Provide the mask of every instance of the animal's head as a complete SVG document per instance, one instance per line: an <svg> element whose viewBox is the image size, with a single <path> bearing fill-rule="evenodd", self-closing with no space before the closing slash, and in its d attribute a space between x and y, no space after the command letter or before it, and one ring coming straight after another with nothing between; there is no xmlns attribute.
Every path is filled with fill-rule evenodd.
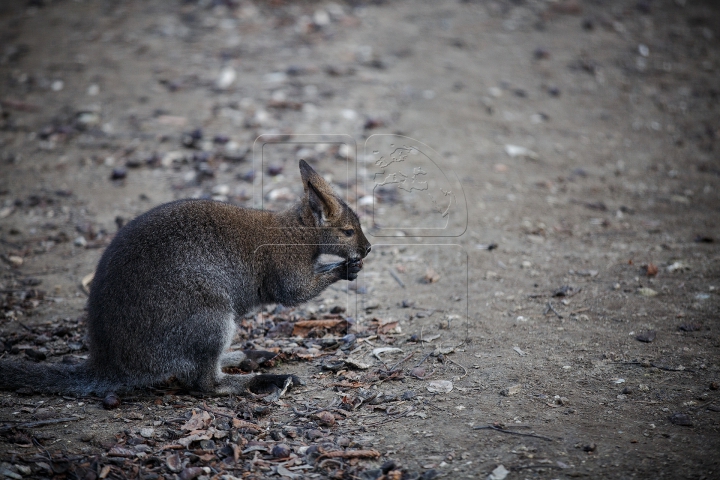
<svg viewBox="0 0 720 480"><path fill-rule="evenodd" d="M366 257L372 246L363 233L359 220L355 212L340 198L333 191L332 187L304 160L300 160L299 165L305 193L303 205L311 214L315 227L319 229L319 243L323 245L321 253L337 255L347 259L355 260Z"/></svg>

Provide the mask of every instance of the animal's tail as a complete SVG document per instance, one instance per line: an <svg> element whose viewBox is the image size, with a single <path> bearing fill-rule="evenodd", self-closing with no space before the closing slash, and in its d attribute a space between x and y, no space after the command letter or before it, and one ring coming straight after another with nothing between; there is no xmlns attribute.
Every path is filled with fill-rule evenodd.
<svg viewBox="0 0 720 480"><path fill-rule="evenodd" d="M0 361L0 389L7 390L15 390L23 388L28 388L35 392L41 393L60 394L85 395L92 393L101 393L113 390L112 386L93 375L87 362L74 365L55 363L34 363L22 361Z"/></svg>

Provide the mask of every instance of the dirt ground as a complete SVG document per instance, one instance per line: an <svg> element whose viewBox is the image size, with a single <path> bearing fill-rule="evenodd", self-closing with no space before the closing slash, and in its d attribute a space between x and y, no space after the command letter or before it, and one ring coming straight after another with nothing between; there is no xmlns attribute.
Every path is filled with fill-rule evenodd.
<svg viewBox="0 0 720 480"><path fill-rule="evenodd" d="M356 207L374 247L358 282L338 284L294 311L274 306L241 322L238 344L277 349L283 356L268 372L294 372L308 382L280 399L200 398L169 385L123 397L120 408L105 410L101 399L36 395L28 391L0 393L0 474L10 478L411 478L720 478L720 192L720 8L709 0L581 0L300 2L5 0L0 7L0 229L1 277L0 346L4 358L49 362L82 358L87 281L102 251L122 223L160 203L183 197L208 197L245 206L281 208L302 192L296 164L306 157ZM338 323L340 331L296 331L293 322L316 318ZM348 318L355 337L343 337ZM281 442L291 456L272 450Z"/></svg>

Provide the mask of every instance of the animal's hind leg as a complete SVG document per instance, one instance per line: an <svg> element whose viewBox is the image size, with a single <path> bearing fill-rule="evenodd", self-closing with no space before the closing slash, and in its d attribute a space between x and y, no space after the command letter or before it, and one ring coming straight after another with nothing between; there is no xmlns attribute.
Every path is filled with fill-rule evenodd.
<svg viewBox="0 0 720 480"><path fill-rule="evenodd" d="M277 388L283 388L287 379L291 379L294 386L303 382L295 375L230 375L222 372L222 365L233 365L237 361L243 362L252 359L264 360L274 357L274 353L258 351L234 352L225 352L230 345L235 332L234 314L220 314L216 311L209 311L202 314L197 314L187 323L193 325L202 325L202 335L186 335L185 338L192 338L193 341L186 343L183 353L185 368L180 367L180 371L175 374L191 388L206 393L219 395L257 393L268 393Z"/></svg>

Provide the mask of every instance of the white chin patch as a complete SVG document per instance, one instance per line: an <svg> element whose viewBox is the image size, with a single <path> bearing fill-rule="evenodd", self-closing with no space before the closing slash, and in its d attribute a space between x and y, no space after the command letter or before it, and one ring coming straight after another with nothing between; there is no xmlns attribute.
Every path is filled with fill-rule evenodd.
<svg viewBox="0 0 720 480"><path fill-rule="evenodd" d="M321 254L319 258L318 259L317 263L322 264L326 264L340 262L344 261L345 259L337 255L331 254Z"/></svg>

